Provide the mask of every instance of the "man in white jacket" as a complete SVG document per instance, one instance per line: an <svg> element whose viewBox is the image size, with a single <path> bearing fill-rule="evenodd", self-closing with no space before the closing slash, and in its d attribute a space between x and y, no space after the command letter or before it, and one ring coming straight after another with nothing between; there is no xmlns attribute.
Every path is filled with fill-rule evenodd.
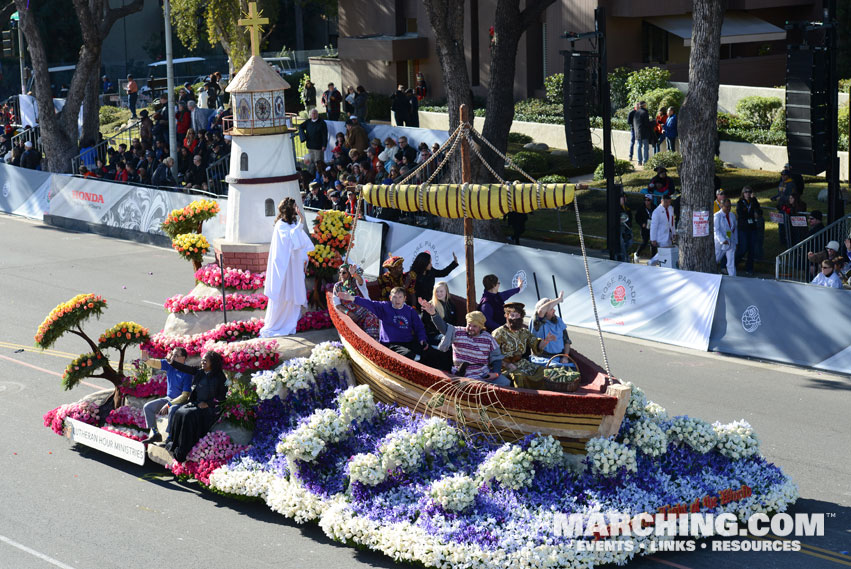
<svg viewBox="0 0 851 569"><path fill-rule="evenodd" d="M725 198L721 203L721 210L714 215L714 233L716 262L720 263L722 259L726 256L726 262L727 274L730 276L736 276L735 253L738 238L737 227L737 220L736 215L731 213L731 199Z"/></svg>
<svg viewBox="0 0 851 569"><path fill-rule="evenodd" d="M655 208L650 219L650 242L653 247L662 248L669 248L673 246L675 231L675 225L674 210L671 204L671 194L666 194L662 196L660 205ZM659 253L649 260L649 265L660 264Z"/></svg>

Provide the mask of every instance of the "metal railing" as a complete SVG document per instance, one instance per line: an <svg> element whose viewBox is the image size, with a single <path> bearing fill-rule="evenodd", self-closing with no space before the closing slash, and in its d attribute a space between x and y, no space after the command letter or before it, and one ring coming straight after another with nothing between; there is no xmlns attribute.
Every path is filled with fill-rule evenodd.
<svg viewBox="0 0 851 569"><path fill-rule="evenodd" d="M807 257L808 252L815 252L824 251L829 241L837 241L841 248L845 239L849 237L849 229L851 229L851 213L839 219L818 232L779 254L776 258L775 275L776 280L803 282L810 282L814 276L811 270L811 263Z"/></svg>
<svg viewBox="0 0 851 569"><path fill-rule="evenodd" d="M229 170L230 155L229 153L208 166L206 170L207 187L209 192L219 196L225 196L228 192L228 185L225 179Z"/></svg>
<svg viewBox="0 0 851 569"><path fill-rule="evenodd" d="M87 148L86 151L76 156L71 159L71 173L77 173L81 164L82 165L92 166L98 158L105 162L107 148L123 143L127 145L128 149L132 146L132 139L140 137L140 126L141 120L137 121L125 127L92 147Z"/></svg>
<svg viewBox="0 0 851 569"><path fill-rule="evenodd" d="M43 150L41 139L37 128L32 128L28 129L23 129L11 139L12 148L19 146L23 147L24 144L29 141L33 143L34 147L39 150Z"/></svg>

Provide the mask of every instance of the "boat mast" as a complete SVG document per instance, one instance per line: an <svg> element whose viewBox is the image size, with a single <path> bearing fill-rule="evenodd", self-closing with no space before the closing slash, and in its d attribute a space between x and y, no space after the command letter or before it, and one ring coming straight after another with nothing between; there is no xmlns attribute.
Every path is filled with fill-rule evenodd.
<svg viewBox="0 0 851 569"><path fill-rule="evenodd" d="M475 273L473 227L472 219L465 215L463 219L464 243L465 247L467 312L475 311L477 304L475 298ZM461 152L461 184L468 184L472 181L470 146L466 134L467 129L462 127L460 146ZM460 121L462 125L469 124L469 107L463 103L460 107ZM462 200L466 197L462 194Z"/></svg>

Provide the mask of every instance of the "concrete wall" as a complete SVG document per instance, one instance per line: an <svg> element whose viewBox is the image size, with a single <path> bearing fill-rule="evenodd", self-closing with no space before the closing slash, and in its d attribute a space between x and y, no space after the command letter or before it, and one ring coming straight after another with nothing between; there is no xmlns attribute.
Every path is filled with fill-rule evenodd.
<svg viewBox="0 0 851 569"><path fill-rule="evenodd" d="M775 97L785 101L785 88L754 87L735 85L719 85L719 91L718 110L723 112L734 113L738 101L746 97L754 96ZM672 82L674 86L684 93L688 93L688 83L682 82ZM848 104L849 100L849 93L839 93L839 100L840 105Z"/></svg>
<svg viewBox="0 0 851 569"><path fill-rule="evenodd" d="M338 90L342 92L344 88L343 83L340 60L334 58L312 57L308 59L310 66L309 73L311 80L316 87L317 93L317 106L320 107L320 112L324 112L320 102L322 92L327 88L328 83L334 83ZM295 88L299 88L296 84Z"/></svg>
<svg viewBox="0 0 851 569"><path fill-rule="evenodd" d="M787 161L787 147L726 141L721 141L721 160L736 167L779 172ZM537 142L542 142L554 148L566 148L565 134L563 125L557 125L514 121L510 131L529 135ZM420 111L420 127L439 130L448 130L448 114ZM616 159L628 159L630 135L625 131L612 131L612 151ZM840 152L840 180L848 180L849 152ZM592 143L598 147L602 147L603 135L602 129L591 129ZM481 132L484 124L484 117L475 117L474 127Z"/></svg>

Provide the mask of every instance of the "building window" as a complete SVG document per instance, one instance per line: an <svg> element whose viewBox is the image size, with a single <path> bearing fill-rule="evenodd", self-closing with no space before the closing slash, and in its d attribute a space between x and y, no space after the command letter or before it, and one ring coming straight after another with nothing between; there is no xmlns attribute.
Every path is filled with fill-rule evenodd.
<svg viewBox="0 0 851 569"><path fill-rule="evenodd" d="M275 207L274 202L271 198L265 200L265 217L271 217L275 215Z"/></svg>
<svg viewBox="0 0 851 569"><path fill-rule="evenodd" d="M240 157L240 171L248 171L248 157L247 153L243 152Z"/></svg>
<svg viewBox="0 0 851 569"><path fill-rule="evenodd" d="M642 30L643 40L642 44L643 50L643 62L648 63L658 63L662 64L667 63L669 58L668 49L668 32L647 22L643 22Z"/></svg>

